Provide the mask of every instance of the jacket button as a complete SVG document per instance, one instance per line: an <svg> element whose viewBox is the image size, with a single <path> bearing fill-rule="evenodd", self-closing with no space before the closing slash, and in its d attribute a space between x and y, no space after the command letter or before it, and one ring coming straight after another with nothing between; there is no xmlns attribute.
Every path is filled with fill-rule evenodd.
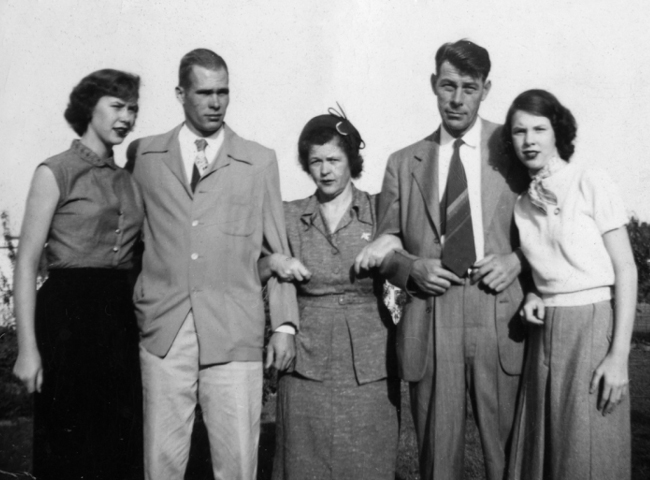
<svg viewBox="0 0 650 480"><path fill-rule="evenodd" d="M120 234L121 232L121 228L120 230L119 228L115 230L116 235L117 234Z"/></svg>
<svg viewBox="0 0 650 480"><path fill-rule="evenodd" d="M197 253L192 253L191 255L191 259L193 260L197 260L199 256Z"/></svg>
<svg viewBox="0 0 650 480"><path fill-rule="evenodd" d="M191 225L194 227L198 226L199 225L199 221L198 220L194 220Z"/></svg>
<svg viewBox="0 0 650 480"><path fill-rule="evenodd" d="M118 252L119 248L116 246L111 249L115 252Z"/></svg>

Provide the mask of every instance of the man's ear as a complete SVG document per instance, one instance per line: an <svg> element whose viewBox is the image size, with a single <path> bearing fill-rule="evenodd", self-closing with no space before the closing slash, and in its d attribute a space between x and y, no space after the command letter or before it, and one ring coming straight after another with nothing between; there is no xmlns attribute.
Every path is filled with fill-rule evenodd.
<svg viewBox="0 0 650 480"><path fill-rule="evenodd" d="M491 80L487 80L484 84L482 96L481 101L485 100L486 99L491 88Z"/></svg>
<svg viewBox="0 0 650 480"><path fill-rule="evenodd" d="M184 95L184 90L181 86L177 86L176 88L175 86L175 91L176 97L179 102L182 106L184 103L185 98Z"/></svg>
<svg viewBox="0 0 650 480"><path fill-rule="evenodd" d="M432 73L430 79L431 87L433 91L434 95L438 96L437 95L436 86L437 77L435 73Z"/></svg>

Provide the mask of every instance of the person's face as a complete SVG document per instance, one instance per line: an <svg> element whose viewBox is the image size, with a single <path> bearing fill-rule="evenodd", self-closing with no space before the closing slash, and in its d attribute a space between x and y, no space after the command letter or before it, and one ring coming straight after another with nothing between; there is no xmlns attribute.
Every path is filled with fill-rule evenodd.
<svg viewBox="0 0 650 480"><path fill-rule="evenodd" d="M190 76L190 85L186 88L180 86L176 87L177 98L183 106L186 124L191 131L200 136L209 136L216 132L223 125L229 102L229 83L228 72L224 69L212 70L193 64Z"/></svg>
<svg viewBox="0 0 650 480"><path fill-rule="evenodd" d="M310 175L317 186L319 196L321 199L328 200L335 198L344 191L351 181L351 175L349 161L346 154L339 144L339 140L335 138L323 145L313 145L310 149L308 159L308 167Z"/></svg>
<svg viewBox="0 0 650 480"><path fill-rule="evenodd" d="M437 98L439 112L443 123L447 131L456 138L460 137L468 131L475 123L481 102L486 98L491 86L491 81L484 82L482 79L463 74L449 62L443 62L437 75L432 75L431 79L433 91Z"/></svg>
<svg viewBox="0 0 650 480"><path fill-rule="evenodd" d="M542 116L534 115L521 110L516 110L512 118L512 125L511 134L514 148L517 155L521 162L533 173L538 171L548 164L549 160L553 157L558 155L555 134L549 118Z"/></svg>
<svg viewBox="0 0 650 480"><path fill-rule="evenodd" d="M92 116L84 136L89 137L94 137L100 141L110 149L112 146L121 144L133 127L137 116L138 108L137 100L124 100L117 97L109 96L103 96L98 101L93 110Z"/></svg>

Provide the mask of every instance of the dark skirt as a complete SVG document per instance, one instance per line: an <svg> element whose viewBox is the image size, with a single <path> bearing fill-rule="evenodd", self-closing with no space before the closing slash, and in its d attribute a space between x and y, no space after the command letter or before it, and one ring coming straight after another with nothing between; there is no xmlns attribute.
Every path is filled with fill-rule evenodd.
<svg viewBox="0 0 650 480"><path fill-rule="evenodd" d="M138 349L138 331L126 272L106 269L61 269L51 271L49 278L38 292L35 323L36 335L43 366L43 384L41 393L35 394L34 411L34 450L33 471L37 480L92 479L142 479L142 393Z"/></svg>

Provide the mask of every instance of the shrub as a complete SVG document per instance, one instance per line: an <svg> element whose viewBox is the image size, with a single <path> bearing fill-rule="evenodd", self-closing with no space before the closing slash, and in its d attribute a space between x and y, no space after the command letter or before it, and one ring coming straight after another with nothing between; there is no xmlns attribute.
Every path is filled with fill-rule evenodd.
<svg viewBox="0 0 650 480"><path fill-rule="evenodd" d="M638 272L638 302L650 303L650 225L644 222L640 222L637 218L633 217L629 221L627 228L631 243L634 257Z"/></svg>
<svg viewBox="0 0 650 480"><path fill-rule="evenodd" d="M13 376L12 370L17 356L17 344L15 328L3 325L0 329L0 420L14 419L20 417L31 416L32 412L32 402L30 396L17 378Z"/></svg>
<svg viewBox="0 0 650 480"><path fill-rule="evenodd" d="M4 211L0 213L0 226L2 229L2 237L5 243L0 247L6 251L6 256L10 264L10 270L9 277L0 269L0 326L12 326L16 323L13 314L13 285L10 279L13 275L17 251L16 242L17 238L12 235L9 226L9 217L8 212Z"/></svg>

